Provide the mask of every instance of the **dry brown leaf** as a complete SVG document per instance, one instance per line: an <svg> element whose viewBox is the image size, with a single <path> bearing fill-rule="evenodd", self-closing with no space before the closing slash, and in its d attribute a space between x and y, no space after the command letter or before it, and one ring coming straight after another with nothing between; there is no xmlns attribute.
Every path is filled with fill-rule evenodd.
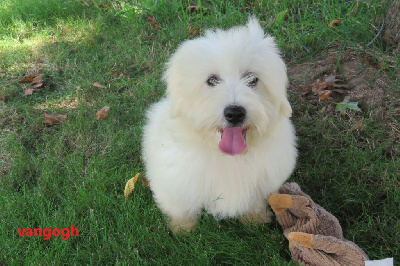
<svg viewBox="0 0 400 266"><path fill-rule="evenodd" d="M25 97L33 94L33 92L37 91L41 91L41 89L37 89L29 87L29 88L26 89L23 95L23 97Z"/></svg>
<svg viewBox="0 0 400 266"><path fill-rule="evenodd" d="M52 36L52 43L54 44L56 41L56 37L54 36Z"/></svg>
<svg viewBox="0 0 400 266"><path fill-rule="evenodd" d="M161 28L160 26L156 24L156 21L154 17L150 17L150 15L147 20L148 20L148 21L154 28L161 29Z"/></svg>
<svg viewBox="0 0 400 266"><path fill-rule="evenodd" d="M97 82L93 82L92 85L93 86L98 88L102 88L102 89L106 88L106 87Z"/></svg>
<svg viewBox="0 0 400 266"><path fill-rule="evenodd" d="M136 183L140 174L141 173L137 173L134 177L128 180L125 186L124 192L124 196L127 201L130 194L131 194L134 189Z"/></svg>
<svg viewBox="0 0 400 266"><path fill-rule="evenodd" d="M116 77L120 77L124 75L125 74L121 71L115 70L111 70L108 72L106 73L112 75Z"/></svg>
<svg viewBox="0 0 400 266"><path fill-rule="evenodd" d="M313 93L316 94L320 93L319 92L324 90L327 89L327 86L325 81L323 80L317 79L315 82L310 85Z"/></svg>
<svg viewBox="0 0 400 266"><path fill-rule="evenodd" d="M332 75L328 75L330 76L327 76L323 79L318 79L313 83L309 86L314 94L320 94L321 91L328 90L333 90L336 88L345 88L349 87L345 84L342 84L336 83L342 80L336 78L336 76ZM304 87L303 90L305 90Z"/></svg>
<svg viewBox="0 0 400 266"><path fill-rule="evenodd" d="M35 77L36 76L29 75L27 76L26 76L22 79L19 81L22 83L31 83Z"/></svg>
<svg viewBox="0 0 400 266"><path fill-rule="evenodd" d="M340 21L339 17L338 19L333 20L329 23L329 27L332 28L338 25L339 25Z"/></svg>
<svg viewBox="0 0 400 266"><path fill-rule="evenodd" d="M342 94L346 94L349 93L345 90L341 89L342 88L347 88L348 86L349 85L338 83L342 81L333 75L328 75L330 76L326 76L322 79L318 79L313 83L307 86L300 85L298 88L298 91L301 92L301 95L304 95L308 94L312 92L319 97L319 100L325 100L329 99L332 93L335 92Z"/></svg>
<svg viewBox="0 0 400 266"><path fill-rule="evenodd" d="M325 81L328 89L339 88L346 88L349 86L345 84L340 84L336 82L340 82L341 80L336 78L336 76L332 75L331 75L325 77Z"/></svg>
<svg viewBox="0 0 400 266"><path fill-rule="evenodd" d="M369 60L366 58L359 56L359 59L363 62L373 67L378 70L382 68L383 67L383 63L374 63Z"/></svg>
<svg viewBox="0 0 400 266"><path fill-rule="evenodd" d="M44 114L45 119L44 120L44 124L49 125L59 124L60 123L64 121L67 117L66 115L56 114Z"/></svg>
<svg viewBox="0 0 400 266"><path fill-rule="evenodd" d="M24 93L23 96L24 97L31 95L32 95L35 90L36 89L28 88L27 88Z"/></svg>
<svg viewBox="0 0 400 266"><path fill-rule="evenodd" d="M40 91L40 89L36 89L43 86L43 76L42 71L43 70L39 69L36 75L26 75L24 78L19 81L22 83L31 83L27 89L26 87L25 93L24 91L23 97L25 97L33 94L33 92L38 91Z"/></svg>
<svg viewBox="0 0 400 266"><path fill-rule="evenodd" d="M195 29L191 27L189 27L189 37L194 37L200 34L200 28L196 29Z"/></svg>
<svg viewBox="0 0 400 266"><path fill-rule="evenodd" d="M104 107L100 110L96 112L96 120L105 119L108 117L109 112L110 108L109 106L106 106Z"/></svg>
<svg viewBox="0 0 400 266"><path fill-rule="evenodd" d="M39 88L43 86L43 83L39 83L34 85L29 87L30 88L34 89Z"/></svg>
<svg viewBox="0 0 400 266"><path fill-rule="evenodd" d="M41 74L37 75L39 76L34 77L32 81L31 82L32 84L36 84L44 82L43 81L43 75Z"/></svg>
<svg viewBox="0 0 400 266"><path fill-rule="evenodd" d="M358 120L360 121L356 122L350 130L348 130L348 133L350 133L361 128L363 125L363 120Z"/></svg>
<svg viewBox="0 0 400 266"><path fill-rule="evenodd" d="M325 91L321 91L319 94L319 100L327 100L330 96L332 94L332 90L323 90Z"/></svg>

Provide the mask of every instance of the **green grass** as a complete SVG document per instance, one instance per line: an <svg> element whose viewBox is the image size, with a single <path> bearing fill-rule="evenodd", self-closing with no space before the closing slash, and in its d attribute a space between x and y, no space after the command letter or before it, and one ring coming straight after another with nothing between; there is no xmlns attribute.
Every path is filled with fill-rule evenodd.
<svg viewBox="0 0 400 266"><path fill-rule="evenodd" d="M89 6L74 0L3 0L0 4L0 72L5 74L0 81L0 170L0 264L240 264L295 265L290 256L287 243L278 224L247 228L235 221L216 221L204 213L197 231L186 238L175 238L169 234L165 219L155 205L150 191L139 182L128 204L122 196L126 180L144 170L140 156L140 142L145 110L164 94L165 86L160 80L165 62L180 42L190 37L188 28L228 27L244 23L250 13L257 14L268 32L275 36L288 64L309 60L328 47L339 44L379 55L399 67L399 58L387 51L379 37L371 44L379 28L385 5L376 1L360 1L356 9L354 1L281 0L253 1L130 1L86 0ZM380 120L367 109L362 114L350 113L345 117L321 113L299 96L291 95L294 111L293 119L299 139L299 161L293 177L314 200L339 218L346 238L355 242L373 259L400 256L400 239L399 142L399 127ZM19 237L16 228L69 228L72 224L79 229L80 236L64 240L53 238L47 241L37 237ZM18 83L23 75L41 68L49 88L22 98L25 84ZM69 116L63 124L50 127L43 125L43 113L60 113ZM396 70L388 67L384 71L391 77L393 95L399 92L399 82ZM210 14L186 13L185 8L191 4L201 5L212 10ZM95 121L95 112L106 105L112 107L107 120ZM356 120L364 118L364 130L346 133ZM154 16L162 29L155 29L147 21L147 16ZM333 30L328 27L329 22L340 17L342 22ZM105 85L105 90L92 87L93 81ZM109 75L110 70L122 71L122 76Z"/></svg>

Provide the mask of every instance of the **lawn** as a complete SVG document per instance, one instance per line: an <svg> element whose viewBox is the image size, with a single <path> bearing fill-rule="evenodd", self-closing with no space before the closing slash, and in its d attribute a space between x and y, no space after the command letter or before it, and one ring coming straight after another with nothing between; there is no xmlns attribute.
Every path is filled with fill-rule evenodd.
<svg viewBox="0 0 400 266"><path fill-rule="evenodd" d="M373 259L392 257L400 260L400 98L400 57L381 38L380 29L387 6L386 1L299 0L231 1L215 1L53 0L2 0L0 7L0 264L141 264L184 264L297 265L291 259L288 244L277 221L263 226L246 227L234 220L216 221L204 212L196 232L186 237L174 237L169 233L166 219L156 207L149 189L139 181L127 203L123 194L125 182L139 172L145 177L140 144L145 110L164 95L165 85L161 80L165 62L181 42L213 27L228 28L245 22L250 14L256 14L267 32L275 36L287 63L290 81L289 92L298 139L299 157L297 166L290 180L298 182L306 193L338 218L343 228L345 238L356 243ZM322 101L312 94L303 95L300 85L307 85L324 76L335 74L349 86L351 100L359 102L360 111L347 110L343 115L335 110L336 104L344 99L340 93ZM41 237L21 237L17 228L71 228L72 224L80 233L65 240L55 236L46 241ZM21 82L22 78L37 77L42 72L41 84L31 95L23 96L30 84ZM68 116L63 123L52 125L44 124L44 114L60 114ZM96 112L106 106L111 107L107 119L96 120ZM198 6L197 11L186 10L189 5ZM147 17L155 17L155 24L150 24ZM339 24L329 25L332 21L339 18Z"/></svg>

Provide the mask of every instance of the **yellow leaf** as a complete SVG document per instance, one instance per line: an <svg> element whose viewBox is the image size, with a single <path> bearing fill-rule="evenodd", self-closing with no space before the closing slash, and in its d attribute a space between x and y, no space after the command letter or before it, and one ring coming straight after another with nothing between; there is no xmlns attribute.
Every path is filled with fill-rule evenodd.
<svg viewBox="0 0 400 266"><path fill-rule="evenodd" d="M139 177L140 173L137 173L134 177L128 180L125 186L124 195L126 200L128 200L129 195L131 194Z"/></svg>

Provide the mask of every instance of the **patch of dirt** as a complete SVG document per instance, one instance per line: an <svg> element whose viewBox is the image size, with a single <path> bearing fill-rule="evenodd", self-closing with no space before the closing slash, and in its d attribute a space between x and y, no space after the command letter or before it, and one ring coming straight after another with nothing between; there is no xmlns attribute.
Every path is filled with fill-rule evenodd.
<svg viewBox="0 0 400 266"><path fill-rule="evenodd" d="M292 65L288 67L288 73L290 82L290 86L289 90L294 93L298 92L297 90L300 85L308 85L327 75L335 75L342 79L345 84L348 84L348 96L350 96L350 101L358 101L360 107L363 111L372 110L370 111L382 119L387 119L382 117L381 113L388 109L388 105L395 100L390 91L391 83L386 74L382 71L378 71L378 64L371 63L370 60L365 58L367 56L358 55L353 51L347 50L340 54L337 48L333 48L328 51L320 54L314 59L301 63ZM319 102L318 97L311 94L304 97L312 103L317 104L315 101L323 105L332 105L343 100L344 95L335 94L330 100Z"/></svg>
<svg viewBox="0 0 400 266"><path fill-rule="evenodd" d="M355 113L352 111L345 115L351 119L359 116L371 118L380 124L388 134L389 138L396 143L400 142L400 98L398 94L397 97L392 89L392 83L385 71L378 71L381 66L372 55L365 55L358 54L353 50L348 49L340 53L338 48L334 47L305 62L289 65L288 70L288 74L290 83L289 88L289 93L301 95L301 91L298 87L302 85L308 86L317 80L329 75L334 75L341 79L343 83L348 85L347 94L352 102L357 102L362 111L362 116L360 112ZM308 112L311 117L315 114L323 114L327 116L341 116L335 111L336 103L343 101L345 95L338 93L333 93L329 99L320 101L317 95L311 93L299 97L310 105ZM398 147L395 153L399 153L400 149Z"/></svg>

